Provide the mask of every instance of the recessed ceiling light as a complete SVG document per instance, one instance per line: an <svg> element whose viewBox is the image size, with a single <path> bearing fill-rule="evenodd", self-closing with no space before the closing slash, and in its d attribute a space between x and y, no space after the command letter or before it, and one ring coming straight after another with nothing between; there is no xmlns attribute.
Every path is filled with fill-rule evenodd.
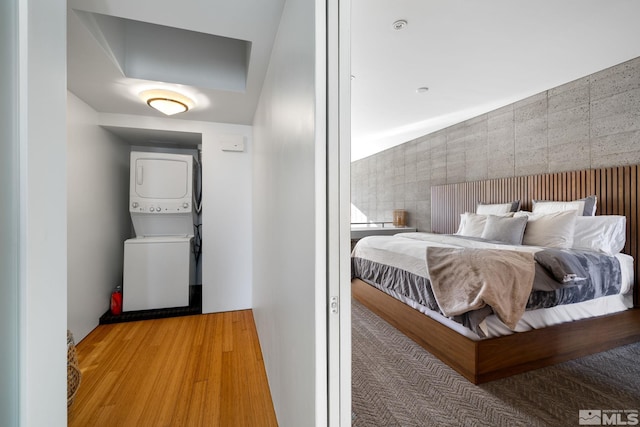
<svg viewBox="0 0 640 427"><path fill-rule="evenodd" d="M140 97L151 107L161 112L166 115L171 115L187 111L194 107L194 102L189 98L179 93L162 89L153 89L140 93Z"/></svg>
<svg viewBox="0 0 640 427"><path fill-rule="evenodd" d="M408 24L409 23L405 20L403 19L395 21L392 25L392 28L396 30L401 30L405 28Z"/></svg>
<svg viewBox="0 0 640 427"><path fill-rule="evenodd" d="M419 93L424 93L428 91L429 89L430 88L426 87L422 86L424 87L420 87L416 89L416 92Z"/></svg>

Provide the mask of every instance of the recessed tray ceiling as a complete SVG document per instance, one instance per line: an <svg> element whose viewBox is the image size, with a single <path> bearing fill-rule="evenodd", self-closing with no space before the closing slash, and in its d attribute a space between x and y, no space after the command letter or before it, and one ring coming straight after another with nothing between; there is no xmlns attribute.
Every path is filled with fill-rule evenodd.
<svg viewBox="0 0 640 427"><path fill-rule="evenodd" d="M251 42L247 41L127 19L96 13L74 10L75 13L126 77L237 92L244 92L246 88L247 74L251 50Z"/></svg>
<svg viewBox="0 0 640 427"><path fill-rule="evenodd" d="M156 147L161 146L167 148L188 148L195 149L202 144L202 134L193 132L173 131L163 130L143 129L115 126L106 126L100 126L117 136L131 145L142 146L152 146Z"/></svg>

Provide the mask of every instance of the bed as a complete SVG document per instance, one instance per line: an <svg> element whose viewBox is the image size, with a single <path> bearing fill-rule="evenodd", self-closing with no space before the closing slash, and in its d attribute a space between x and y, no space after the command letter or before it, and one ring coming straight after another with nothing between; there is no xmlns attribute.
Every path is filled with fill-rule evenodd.
<svg viewBox="0 0 640 427"><path fill-rule="evenodd" d="M617 257L620 268L620 288L598 296L607 299L607 304L594 304L595 310L579 308L573 312L551 315L551 322L538 314L542 311L555 309L528 310L517 325L507 328L497 312L487 314L485 307L477 323L470 330L468 321L457 316L431 310L429 304L409 292L395 292L388 276L376 284L376 274L365 274L361 265L352 280L352 292L354 297L472 382L477 384L601 351L640 340L640 313L637 288L638 266L634 261L638 253L638 201L636 196L639 173L638 165L474 182L432 187L432 234L410 233L395 237L373 237L365 239L353 250L354 260L372 258L374 263L385 265L384 252L395 254L389 264L397 270L431 278L429 272L421 271L419 256L403 258L402 251L416 254L442 251L442 259L447 259L447 250L471 252L485 248L485 239L461 238L455 235L466 212L474 212L480 200L494 206L520 200L522 210L532 211L532 200L575 201L594 194L598 201L594 213L602 219L609 216L619 216L626 220L623 231L624 245L620 254L607 254ZM519 251L527 253L532 257L553 252L545 247L527 246ZM505 250L519 252L518 248L490 239L489 246L493 250ZM570 303L577 308L584 302ZM433 278L434 283L440 280L436 274Z"/></svg>

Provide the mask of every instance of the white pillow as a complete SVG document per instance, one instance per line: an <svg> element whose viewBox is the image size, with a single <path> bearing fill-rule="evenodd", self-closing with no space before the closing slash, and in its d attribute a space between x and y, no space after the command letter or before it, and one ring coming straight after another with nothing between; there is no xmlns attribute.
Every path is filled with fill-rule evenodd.
<svg viewBox="0 0 640 427"><path fill-rule="evenodd" d="M533 200L533 213L538 213L545 214L562 211L571 210L576 210L578 216L591 216L595 215L597 200L597 196L593 195L578 200L570 201L557 201Z"/></svg>
<svg viewBox="0 0 640 427"><path fill-rule="evenodd" d="M466 212L463 214L461 214L461 220L460 225L456 234L469 237L481 237L483 231L486 223L487 215L481 215L473 213Z"/></svg>
<svg viewBox="0 0 640 427"><path fill-rule="evenodd" d="M540 215L549 214L566 211L574 211L576 215L581 215L584 210L585 201L556 202L545 201L534 201L533 206L532 213Z"/></svg>
<svg viewBox="0 0 640 427"><path fill-rule="evenodd" d="M527 216L528 220L522 243L526 245L538 246L556 248L571 248L574 241L575 226L577 217L576 211L564 211L547 214L538 214L528 215L523 213L515 216Z"/></svg>
<svg viewBox="0 0 640 427"><path fill-rule="evenodd" d="M626 217L615 215L603 215L599 216L590 216L578 217L576 221L573 248L587 250L591 250L605 253L609 255L615 255L623 250L626 240Z"/></svg>
<svg viewBox="0 0 640 427"><path fill-rule="evenodd" d="M520 203L519 199L511 203L495 204L486 204L481 202L477 204L476 211L477 214L488 215L500 215L505 214L510 212L514 212L518 210Z"/></svg>

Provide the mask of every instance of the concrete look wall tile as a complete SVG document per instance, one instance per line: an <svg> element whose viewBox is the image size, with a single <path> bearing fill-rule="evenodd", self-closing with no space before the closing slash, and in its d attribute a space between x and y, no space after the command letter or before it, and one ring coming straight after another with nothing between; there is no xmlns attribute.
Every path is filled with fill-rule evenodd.
<svg viewBox="0 0 640 427"><path fill-rule="evenodd" d="M546 126L538 126L540 127L530 128L520 131L516 130L515 147L515 154L516 158L520 156L520 153L533 150L547 149L548 143Z"/></svg>
<svg viewBox="0 0 640 427"><path fill-rule="evenodd" d="M509 110L505 110L503 113L499 114L490 115L487 120L487 129L488 133L494 132L500 130L510 129L513 131L515 120L515 111L513 108Z"/></svg>
<svg viewBox="0 0 640 427"><path fill-rule="evenodd" d="M418 141L414 140L401 145L404 147L404 153L405 161L411 158L415 158L416 154L417 146L417 142Z"/></svg>
<svg viewBox="0 0 640 427"><path fill-rule="evenodd" d="M516 176L522 176L535 174L548 173L548 154L546 146L545 148L541 148L517 152L516 155L515 168Z"/></svg>
<svg viewBox="0 0 640 427"><path fill-rule="evenodd" d="M590 85L590 80L591 76L587 76L580 78L567 83L548 90L547 93L548 98L554 97L563 93L566 92L574 91L575 89Z"/></svg>
<svg viewBox="0 0 640 427"><path fill-rule="evenodd" d="M394 208L394 202L393 201L389 202L378 203L378 207L377 217L376 221L392 222L393 217L393 213L392 215L393 210L398 208ZM403 208L402 206L397 209Z"/></svg>
<svg viewBox="0 0 640 427"><path fill-rule="evenodd" d="M587 139L579 143L571 143L555 145L549 147L549 173L565 171L587 169L591 168L591 148Z"/></svg>
<svg viewBox="0 0 640 427"><path fill-rule="evenodd" d="M614 166L640 163L640 57L616 66L557 87L433 133L352 163L352 201L370 221L391 221L392 209L405 208L409 213L410 223L422 231L430 231L430 189L432 185L485 179Z"/></svg>
<svg viewBox="0 0 640 427"><path fill-rule="evenodd" d="M392 194L394 203L404 203L405 199L405 191L406 187L404 183L404 182L400 184L395 184L391 187L392 191L393 194Z"/></svg>
<svg viewBox="0 0 640 427"><path fill-rule="evenodd" d="M592 138L598 138L604 136L627 132L638 130L640 129L640 114L633 112L628 112L605 118L597 119L593 119L591 123L590 133Z"/></svg>
<svg viewBox="0 0 640 427"><path fill-rule="evenodd" d="M591 116L594 118L600 118L607 117L629 111L637 111L640 106L640 87L632 90L596 100L591 102Z"/></svg>
<svg viewBox="0 0 640 427"><path fill-rule="evenodd" d="M431 161L432 160L428 159L426 160L422 160L418 161L416 168L416 180L422 180L429 179L431 175Z"/></svg>
<svg viewBox="0 0 640 427"><path fill-rule="evenodd" d="M512 104L509 108L503 108L489 115L487 123L487 178L491 179L511 176L515 175L515 111Z"/></svg>
<svg viewBox="0 0 640 427"><path fill-rule="evenodd" d="M599 72L592 75L590 92L592 101L608 97L631 90L636 89L640 87L640 58L636 58L614 67Z"/></svg>
<svg viewBox="0 0 640 427"><path fill-rule="evenodd" d="M447 181L447 173L446 166L441 166L443 167L432 167L430 180L432 185L441 185L446 183Z"/></svg>
<svg viewBox="0 0 640 427"><path fill-rule="evenodd" d="M546 103L547 95L546 91L531 96L519 101L515 102L513 105L515 110L521 110L525 107L530 106L530 104L538 104L542 102Z"/></svg>
<svg viewBox="0 0 640 427"><path fill-rule="evenodd" d="M417 181L413 181L405 184L404 193L405 202L414 202L417 200L418 188L418 183Z"/></svg>
<svg viewBox="0 0 640 427"><path fill-rule="evenodd" d="M447 145L446 169L447 177L447 183L462 182L465 180L465 145L460 140L456 142L448 142Z"/></svg>
<svg viewBox="0 0 640 427"><path fill-rule="evenodd" d="M481 180L487 178L488 167L487 148L486 143L484 144L479 144L471 149L467 150L465 154L465 174L466 172L465 181L471 181Z"/></svg>
<svg viewBox="0 0 640 427"><path fill-rule="evenodd" d="M588 141L590 136L589 115L589 104L584 104L573 108L554 112L549 114L548 121L548 142L550 150L553 145L563 145L568 143L577 142L583 143Z"/></svg>
<svg viewBox="0 0 640 427"><path fill-rule="evenodd" d="M423 201L417 202L416 213L416 220L418 231L424 231L428 232L431 231L431 214L430 191L429 193L429 199Z"/></svg>
<svg viewBox="0 0 640 427"><path fill-rule="evenodd" d="M487 178L491 179L509 177L515 176L515 157L513 153L505 156L504 155L498 156L490 156L487 165Z"/></svg>
<svg viewBox="0 0 640 427"><path fill-rule="evenodd" d="M403 177L405 183L409 183L414 182L417 180L417 163L415 158L414 157L413 161L408 161L405 165L405 172Z"/></svg>
<svg viewBox="0 0 640 427"><path fill-rule="evenodd" d="M431 145L429 140L424 140L419 142L418 142L416 146L416 159L419 161L423 161L429 159L430 159L431 153Z"/></svg>
<svg viewBox="0 0 640 427"><path fill-rule="evenodd" d="M520 106L515 108L514 114L515 128L515 146L516 168L518 167L518 159L521 154L533 150L547 149L547 98L545 93L538 96L531 97L529 102Z"/></svg>
<svg viewBox="0 0 640 427"><path fill-rule="evenodd" d="M627 132L604 136L591 139L592 167L596 168L614 165L627 165L640 163L640 131Z"/></svg>
<svg viewBox="0 0 640 427"><path fill-rule="evenodd" d="M515 148L514 128L510 129L499 129L489 132L487 136L487 149L488 155L507 154L513 155Z"/></svg>
<svg viewBox="0 0 640 427"><path fill-rule="evenodd" d="M480 125L481 127L485 127L488 116L489 115L485 113L470 119L466 121L467 125L473 127L477 125Z"/></svg>
<svg viewBox="0 0 640 427"><path fill-rule="evenodd" d="M464 138L467 134L467 128L468 126L466 122L463 122L452 126L448 128L447 137L447 144L454 143Z"/></svg>
<svg viewBox="0 0 640 427"><path fill-rule="evenodd" d="M514 111L514 119L516 124L525 122L543 117L545 117L547 113L548 107L546 92L530 98L530 101L524 104L520 105L517 102Z"/></svg>
<svg viewBox="0 0 640 427"><path fill-rule="evenodd" d="M429 201L430 199L431 190L430 189L432 184L430 179L418 181L416 187L416 201Z"/></svg>
<svg viewBox="0 0 640 427"><path fill-rule="evenodd" d="M548 91L548 107L549 113L560 111L577 107L578 106L588 104L590 99L590 79L586 77Z"/></svg>
<svg viewBox="0 0 640 427"><path fill-rule="evenodd" d="M487 120L490 121L495 117L497 116L501 116L505 114L512 113L514 109L514 104L510 104L496 109L488 113L487 114Z"/></svg>
<svg viewBox="0 0 640 427"><path fill-rule="evenodd" d="M627 92L611 96L591 103L591 136L595 138L612 134L632 131L640 129L640 89L635 89Z"/></svg>

